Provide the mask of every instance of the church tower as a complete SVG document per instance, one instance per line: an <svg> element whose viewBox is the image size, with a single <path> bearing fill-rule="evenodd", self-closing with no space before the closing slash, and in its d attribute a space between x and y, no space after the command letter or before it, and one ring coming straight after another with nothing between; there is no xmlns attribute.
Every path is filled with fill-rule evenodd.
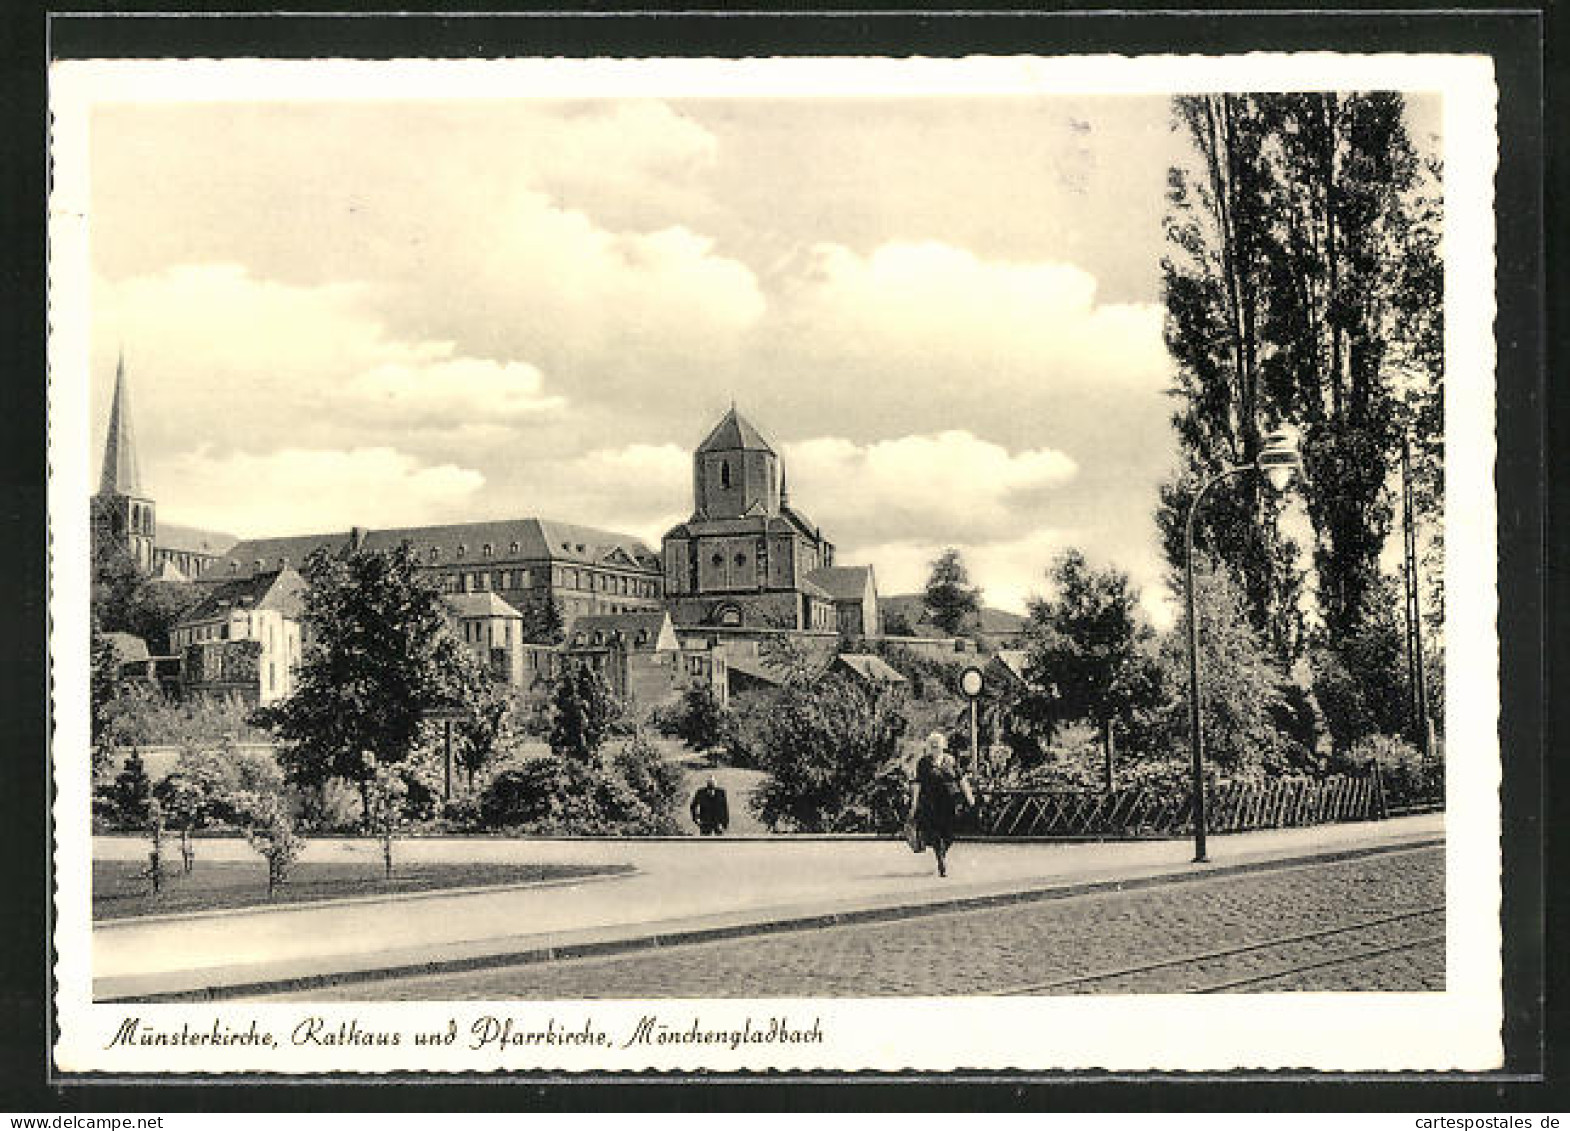
<svg viewBox="0 0 1570 1131"><path fill-rule="evenodd" d="M770 517L780 514L782 477L779 457L754 426L739 414L734 404L694 453L695 517L711 520L757 516Z"/></svg>
<svg viewBox="0 0 1570 1131"><path fill-rule="evenodd" d="M115 386L105 446L99 489L91 501L93 551L96 561L104 561L115 547L124 552L147 574L153 571L156 530L155 504L143 490L132 425L128 385L122 355L117 363Z"/></svg>

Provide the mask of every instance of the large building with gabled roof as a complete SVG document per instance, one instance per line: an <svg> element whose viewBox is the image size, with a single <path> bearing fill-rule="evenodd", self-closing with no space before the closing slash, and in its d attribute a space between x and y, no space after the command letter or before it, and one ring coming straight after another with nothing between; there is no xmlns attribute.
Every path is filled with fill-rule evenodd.
<svg viewBox="0 0 1570 1131"><path fill-rule="evenodd" d="M438 576L444 593L495 593L530 619L538 615L547 599L555 603L563 625L582 615L661 609L660 559L645 545L629 535L534 517L432 526L365 529L241 541L207 569L203 580L222 581L288 566L299 568L318 548L334 554L356 549L389 550L407 543L424 569Z"/></svg>
<svg viewBox="0 0 1570 1131"><path fill-rule="evenodd" d="M698 636L715 645L729 639L753 639L786 632L834 637L840 624L833 590L845 579L829 571L835 566L835 546L790 500L783 461L762 434L732 406L693 454L693 515L666 533L662 546L665 598L678 631L688 640Z"/></svg>

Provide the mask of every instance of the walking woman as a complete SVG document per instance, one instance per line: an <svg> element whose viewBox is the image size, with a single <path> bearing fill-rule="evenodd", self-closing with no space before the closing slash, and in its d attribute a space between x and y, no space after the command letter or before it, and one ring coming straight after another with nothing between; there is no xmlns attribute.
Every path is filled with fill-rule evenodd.
<svg viewBox="0 0 1570 1131"><path fill-rule="evenodd" d="M935 731L927 738L925 751L918 760L911 789L911 819L919 830L924 841L931 846L936 857L939 877L946 877L948 852L954 840L955 827L966 803L968 790L955 759L948 751L945 736Z"/></svg>

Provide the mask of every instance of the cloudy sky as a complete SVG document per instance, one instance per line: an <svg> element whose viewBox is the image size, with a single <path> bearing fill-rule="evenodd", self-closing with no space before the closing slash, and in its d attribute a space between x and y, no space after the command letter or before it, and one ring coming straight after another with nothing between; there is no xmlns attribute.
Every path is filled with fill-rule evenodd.
<svg viewBox="0 0 1570 1131"><path fill-rule="evenodd" d="M941 547L960 546L989 603L1019 610L1055 552L1069 544L1132 572L1155 612L1162 597L1152 514L1156 483L1174 463L1158 286L1164 175L1179 148L1163 97L991 97L931 99L741 99L106 105L91 116L94 436L102 437L117 349L126 351L145 478L163 519L248 536L535 515L624 529L651 542L690 511L690 452L733 399L784 453L793 500L839 544L841 561L874 563L882 592L915 590Z"/></svg>

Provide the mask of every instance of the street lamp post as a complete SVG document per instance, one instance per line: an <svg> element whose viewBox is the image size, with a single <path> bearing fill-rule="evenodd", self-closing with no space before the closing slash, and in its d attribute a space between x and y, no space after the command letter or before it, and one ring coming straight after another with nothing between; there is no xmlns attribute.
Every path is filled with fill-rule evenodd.
<svg viewBox="0 0 1570 1131"><path fill-rule="evenodd" d="M1281 428L1269 433L1255 463L1224 469L1203 484L1190 503L1186 516L1184 537L1190 688L1191 767L1194 817L1195 863L1208 863L1206 840L1206 804L1203 755L1203 727L1200 694L1200 665L1194 570L1194 524L1199 505L1211 488L1228 478L1254 471L1262 473L1276 490L1284 489L1301 464L1298 435L1294 428Z"/></svg>

